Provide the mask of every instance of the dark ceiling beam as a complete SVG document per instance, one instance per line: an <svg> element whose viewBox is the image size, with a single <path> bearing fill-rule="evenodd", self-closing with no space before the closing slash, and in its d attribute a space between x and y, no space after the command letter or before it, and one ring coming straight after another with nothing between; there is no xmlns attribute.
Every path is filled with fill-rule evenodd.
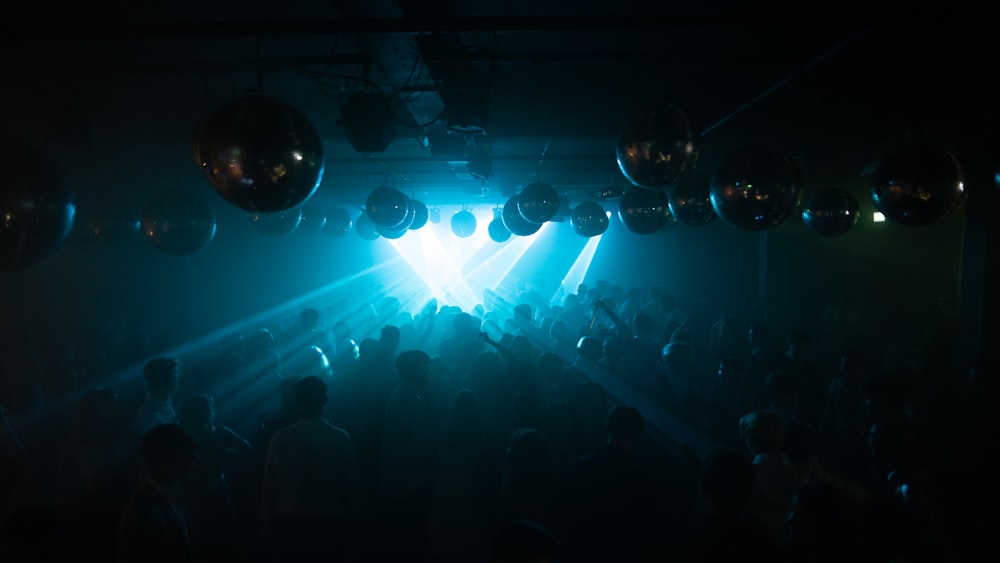
<svg viewBox="0 0 1000 563"><path fill-rule="evenodd" d="M798 26L807 29L857 29L889 20L874 13L802 12L791 15L776 16L773 12L760 12L656 15L527 17L347 17L343 18L277 21L246 21L147 23L101 23L0 26L0 38L6 41L27 40L74 42L85 40L163 38L350 34L357 35L380 34L424 34L486 32L508 33L527 32L641 31L709 29L727 29L762 30ZM908 18L902 16L899 21L908 22Z"/></svg>
<svg viewBox="0 0 1000 563"><path fill-rule="evenodd" d="M371 56L363 53L346 54L304 55L299 56L268 58L261 60L249 57L218 59L200 59L165 61L143 61L133 60L111 61L106 58L88 57L88 60L74 60L68 57L53 57L49 60L29 59L0 60L0 68L25 74L49 74L55 71L82 71L90 75L115 76L173 74L201 74L215 72L223 73L260 71L268 73L308 67L354 66L373 62Z"/></svg>

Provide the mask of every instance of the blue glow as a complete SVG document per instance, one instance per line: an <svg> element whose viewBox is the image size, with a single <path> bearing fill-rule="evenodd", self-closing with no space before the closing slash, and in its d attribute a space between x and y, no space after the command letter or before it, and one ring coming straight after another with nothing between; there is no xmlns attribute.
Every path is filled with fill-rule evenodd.
<svg viewBox="0 0 1000 563"><path fill-rule="evenodd" d="M413 297L418 302L434 297L468 310L481 301L481 295L469 283L469 263L481 254L481 250L488 250L487 245L497 245L489 237L488 231L485 227L493 217L492 209L469 209L476 217L479 226L471 236L464 238L455 236L451 231L450 224L430 224L416 231L408 233L401 238L388 241L424 284L426 290ZM458 210L442 210L447 216Z"/></svg>
<svg viewBox="0 0 1000 563"><path fill-rule="evenodd" d="M570 293L575 293L579 286L584 280L595 255L603 234L590 238L562 280L559 287L550 302L553 305L561 305L563 297Z"/></svg>

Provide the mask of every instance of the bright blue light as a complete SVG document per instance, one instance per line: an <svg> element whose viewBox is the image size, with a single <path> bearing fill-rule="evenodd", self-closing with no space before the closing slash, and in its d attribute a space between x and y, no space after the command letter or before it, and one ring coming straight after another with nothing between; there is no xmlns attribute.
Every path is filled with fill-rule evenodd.
<svg viewBox="0 0 1000 563"><path fill-rule="evenodd" d="M470 261L488 244L497 245L489 237L487 229L479 228L469 237L463 238L451 233L450 224L429 224L416 231L411 232L398 239L388 241L424 284L426 288L424 299L432 297L468 310L481 301L481 293L477 293L469 283L468 273ZM469 209L475 216L479 225L489 224L493 217L492 209ZM462 208L441 210L447 215L452 215Z"/></svg>
<svg viewBox="0 0 1000 563"><path fill-rule="evenodd" d="M553 297L550 303L553 305L561 305L562 298L569 293L575 293L579 286L584 280L591 264L603 235L599 235L590 238L562 280L560 285Z"/></svg>

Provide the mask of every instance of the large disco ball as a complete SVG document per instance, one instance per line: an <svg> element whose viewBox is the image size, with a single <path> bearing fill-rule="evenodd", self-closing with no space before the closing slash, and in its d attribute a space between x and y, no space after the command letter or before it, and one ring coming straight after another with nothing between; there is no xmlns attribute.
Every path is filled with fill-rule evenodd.
<svg viewBox="0 0 1000 563"><path fill-rule="evenodd" d="M327 208L325 215L326 215L326 222L322 230L325 234L335 237L340 237L346 235L353 228L353 220L350 214L345 208L338 206Z"/></svg>
<svg viewBox="0 0 1000 563"><path fill-rule="evenodd" d="M274 212L287 210L300 205L314 194L321 182L324 170L324 153L321 138L307 117L297 109L280 100L262 95L252 95L237 99L208 114L202 121L195 135L194 146L195 158L212 186L225 200L240 208L254 212Z"/></svg>
<svg viewBox="0 0 1000 563"><path fill-rule="evenodd" d="M411 210L410 198L399 189L384 185L378 187L369 194L366 203L366 214L376 226L394 228L402 224Z"/></svg>
<svg viewBox="0 0 1000 563"><path fill-rule="evenodd" d="M17 139L3 138L0 142L0 162L4 175L4 182L0 194L0 271L16 271L43 261L59 249L67 239L74 226L76 206L73 194L66 184L60 167L50 156L38 147Z"/></svg>
<svg viewBox="0 0 1000 563"><path fill-rule="evenodd" d="M152 196L141 212L142 232L147 241L163 253L176 256L189 255L205 248L214 238L216 231L216 217L208 203L198 194L190 191L178 189L162 190Z"/></svg>
<svg viewBox="0 0 1000 563"><path fill-rule="evenodd" d="M496 242L501 243L509 240L512 234L503 223L502 217L498 216L492 220L488 226L488 232L490 239Z"/></svg>
<svg viewBox="0 0 1000 563"><path fill-rule="evenodd" d="M621 131L617 145L617 161L620 169L627 179L635 185L644 188L660 188L674 185L694 168L697 157L696 143L687 118L681 110L671 104L657 103L639 111Z"/></svg>
<svg viewBox="0 0 1000 563"><path fill-rule="evenodd" d="M520 236L527 236L535 234L541 227L542 223L536 223L527 221L520 213L517 206L518 195L516 194L509 198L502 208L501 214L501 218L504 225L513 235Z"/></svg>
<svg viewBox="0 0 1000 563"><path fill-rule="evenodd" d="M287 211L268 213L255 213L250 216L251 221L254 228L257 232L266 236L277 237L284 236L289 234L297 229L301 223L302 215L300 208L295 208Z"/></svg>
<svg viewBox="0 0 1000 563"><path fill-rule="evenodd" d="M450 220L452 232L457 236L462 238L466 238L474 234L477 226L477 221L475 216L469 211L464 209L455 213Z"/></svg>
<svg viewBox="0 0 1000 563"><path fill-rule="evenodd" d="M713 176L710 189L710 199L716 214L725 222L740 229L756 231L768 230L778 226L795 212L799 204L802 191L801 177L798 168L784 151L770 145L749 145L734 151L722 163Z"/></svg>
<svg viewBox="0 0 1000 563"><path fill-rule="evenodd" d="M702 226L712 222L716 215L710 199L710 176L701 174L696 172L683 180L669 192L668 197L668 206L671 213L677 222L687 225L696 226Z"/></svg>
<svg viewBox="0 0 1000 563"><path fill-rule="evenodd" d="M323 230L327 221L326 211L320 204L314 201L308 201L301 208L301 221L297 229L305 232L319 232Z"/></svg>
<svg viewBox="0 0 1000 563"><path fill-rule="evenodd" d="M647 235L659 231L671 219L667 201L668 197L665 191L661 189L650 189L635 187L629 187L620 199L619 210L619 216L622 222L628 230L636 234Z"/></svg>
<svg viewBox="0 0 1000 563"><path fill-rule="evenodd" d="M963 171L957 159L948 151L938 146L926 144L916 144L893 153L881 161L872 178L871 196L876 208L890 221L907 226L925 226L941 221L960 207L965 199Z"/></svg>
<svg viewBox="0 0 1000 563"><path fill-rule="evenodd" d="M592 237L602 235L607 231L610 221L606 211L599 203L587 201L579 204L573 210L570 219L571 226L578 235L585 237Z"/></svg>
<svg viewBox="0 0 1000 563"><path fill-rule="evenodd" d="M422 201L411 199L411 206L414 213L413 219L409 226L409 230L417 230L425 226L429 218L429 209Z"/></svg>
<svg viewBox="0 0 1000 563"><path fill-rule="evenodd" d="M354 228L356 232L362 239L372 241L378 239L381 235L378 231L377 225L370 219L366 213L362 213L354 222Z"/></svg>
<svg viewBox="0 0 1000 563"><path fill-rule="evenodd" d="M549 184L542 182L534 182L524 187L518 196L517 201L518 211L526 221L534 223L543 223L552 219L558 211L560 206L560 198L558 192Z"/></svg>
<svg viewBox="0 0 1000 563"><path fill-rule="evenodd" d="M838 188L827 188L816 192L808 197L803 205L801 214L803 222L810 230L822 237L837 237L846 233L858 222L860 214L860 207L857 198L846 190Z"/></svg>

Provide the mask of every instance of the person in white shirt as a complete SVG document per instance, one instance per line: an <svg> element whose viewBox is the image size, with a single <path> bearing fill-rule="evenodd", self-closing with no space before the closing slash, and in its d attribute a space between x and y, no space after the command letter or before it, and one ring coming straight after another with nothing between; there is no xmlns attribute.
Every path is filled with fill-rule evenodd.
<svg viewBox="0 0 1000 563"><path fill-rule="evenodd" d="M351 437L346 431L329 423L323 415L327 399L327 385L319 376L306 376L296 384L295 400L300 416L298 422L275 432L270 439L264 467L261 518L277 560L302 561L327 560L336 555L350 555L354 547L349 543L357 527L368 515L368 504Z"/></svg>

